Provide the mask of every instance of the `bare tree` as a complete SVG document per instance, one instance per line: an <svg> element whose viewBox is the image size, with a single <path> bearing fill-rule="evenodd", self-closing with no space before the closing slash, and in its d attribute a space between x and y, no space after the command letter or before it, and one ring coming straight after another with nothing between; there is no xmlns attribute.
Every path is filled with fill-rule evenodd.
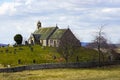
<svg viewBox="0 0 120 80"><path fill-rule="evenodd" d="M104 54L103 50L105 49L105 50L109 49L110 46L109 45L106 38L104 36L105 32L104 34L103 29L104 25L100 27L98 33L97 31L97 35L95 37L94 41L90 44L88 45L94 47L95 49L96 47L99 54L99 61L98 59L100 65L101 61L105 62L104 61Z"/></svg>

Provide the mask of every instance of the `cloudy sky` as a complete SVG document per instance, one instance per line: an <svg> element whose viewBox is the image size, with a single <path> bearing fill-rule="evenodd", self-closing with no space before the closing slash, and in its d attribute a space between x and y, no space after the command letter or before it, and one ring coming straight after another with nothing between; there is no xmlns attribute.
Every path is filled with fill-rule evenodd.
<svg viewBox="0 0 120 80"><path fill-rule="evenodd" d="M120 0L0 0L0 43L2 43L13 44L14 42L13 38L15 34L17 34L19 33L23 35L25 41L26 40L27 40L29 36L36 28L36 24L39 19L42 23L42 26L45 27L52 26L56 26L56 24L61 28L70 28L76 36L79 39L83 42L89 42L93 40L96 33L99 29L100 26L104 25L104 29L103 30L105 33L106 38L110 41L114 43L120 42Z"/></svg>

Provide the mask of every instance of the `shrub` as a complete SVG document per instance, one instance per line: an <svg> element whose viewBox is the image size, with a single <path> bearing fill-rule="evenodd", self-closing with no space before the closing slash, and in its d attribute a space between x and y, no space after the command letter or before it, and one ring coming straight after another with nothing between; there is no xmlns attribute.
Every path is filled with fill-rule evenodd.
<svg viewBox="0 0 120 80"><path fill-rule="evenodd" d="M17 45L21 45L22 43L23 38L21 34L16 34L14 37L14 41L15 41Z"/></svg>

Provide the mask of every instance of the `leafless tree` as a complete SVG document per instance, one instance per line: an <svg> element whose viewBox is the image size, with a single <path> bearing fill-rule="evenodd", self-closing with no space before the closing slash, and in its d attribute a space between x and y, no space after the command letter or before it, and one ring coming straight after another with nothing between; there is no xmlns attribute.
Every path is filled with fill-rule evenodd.
<svg viewBox="0 0 120 80"><path fill-rule="evenodd" d="M92 47L97 48L99 55L99 60L98 60L100 65L101 61L105 62L104 61L104 54L102 50L105 49L105 50L109 49L110 46L109 45L106 38L104 36L105 33L103 31L104 25L100 27L98 33L97 31L97 35L96 35L94 40L91 44ZM90 45L89 44L89 46L90 46Z"/></svg>
<svg viewBox="0 0 120 80"><path fill-rule="evenodd" d="M98 52L99 54L99 65L101 60L101 54L103 58L104 61L104 56L101 50L101 48L102 44L100 43L103 43L105 41L106 43L106 40L104 40L103 41L104 37L102 36L102 32L103 26L101 26L98 32L98 36L97 34L94 41L96 43Z"/></svg>

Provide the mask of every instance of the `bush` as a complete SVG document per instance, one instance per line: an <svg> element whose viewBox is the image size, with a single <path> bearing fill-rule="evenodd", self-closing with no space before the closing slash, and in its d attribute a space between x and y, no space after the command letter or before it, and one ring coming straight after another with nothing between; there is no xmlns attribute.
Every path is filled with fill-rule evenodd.
<svg viewBox="0 0 120 80"><path fill-rule="evenodd" d="M14 41L15 41L17 45L21 45L22 43L23 38L21 34L16 34L14 37Z"/></svg>

